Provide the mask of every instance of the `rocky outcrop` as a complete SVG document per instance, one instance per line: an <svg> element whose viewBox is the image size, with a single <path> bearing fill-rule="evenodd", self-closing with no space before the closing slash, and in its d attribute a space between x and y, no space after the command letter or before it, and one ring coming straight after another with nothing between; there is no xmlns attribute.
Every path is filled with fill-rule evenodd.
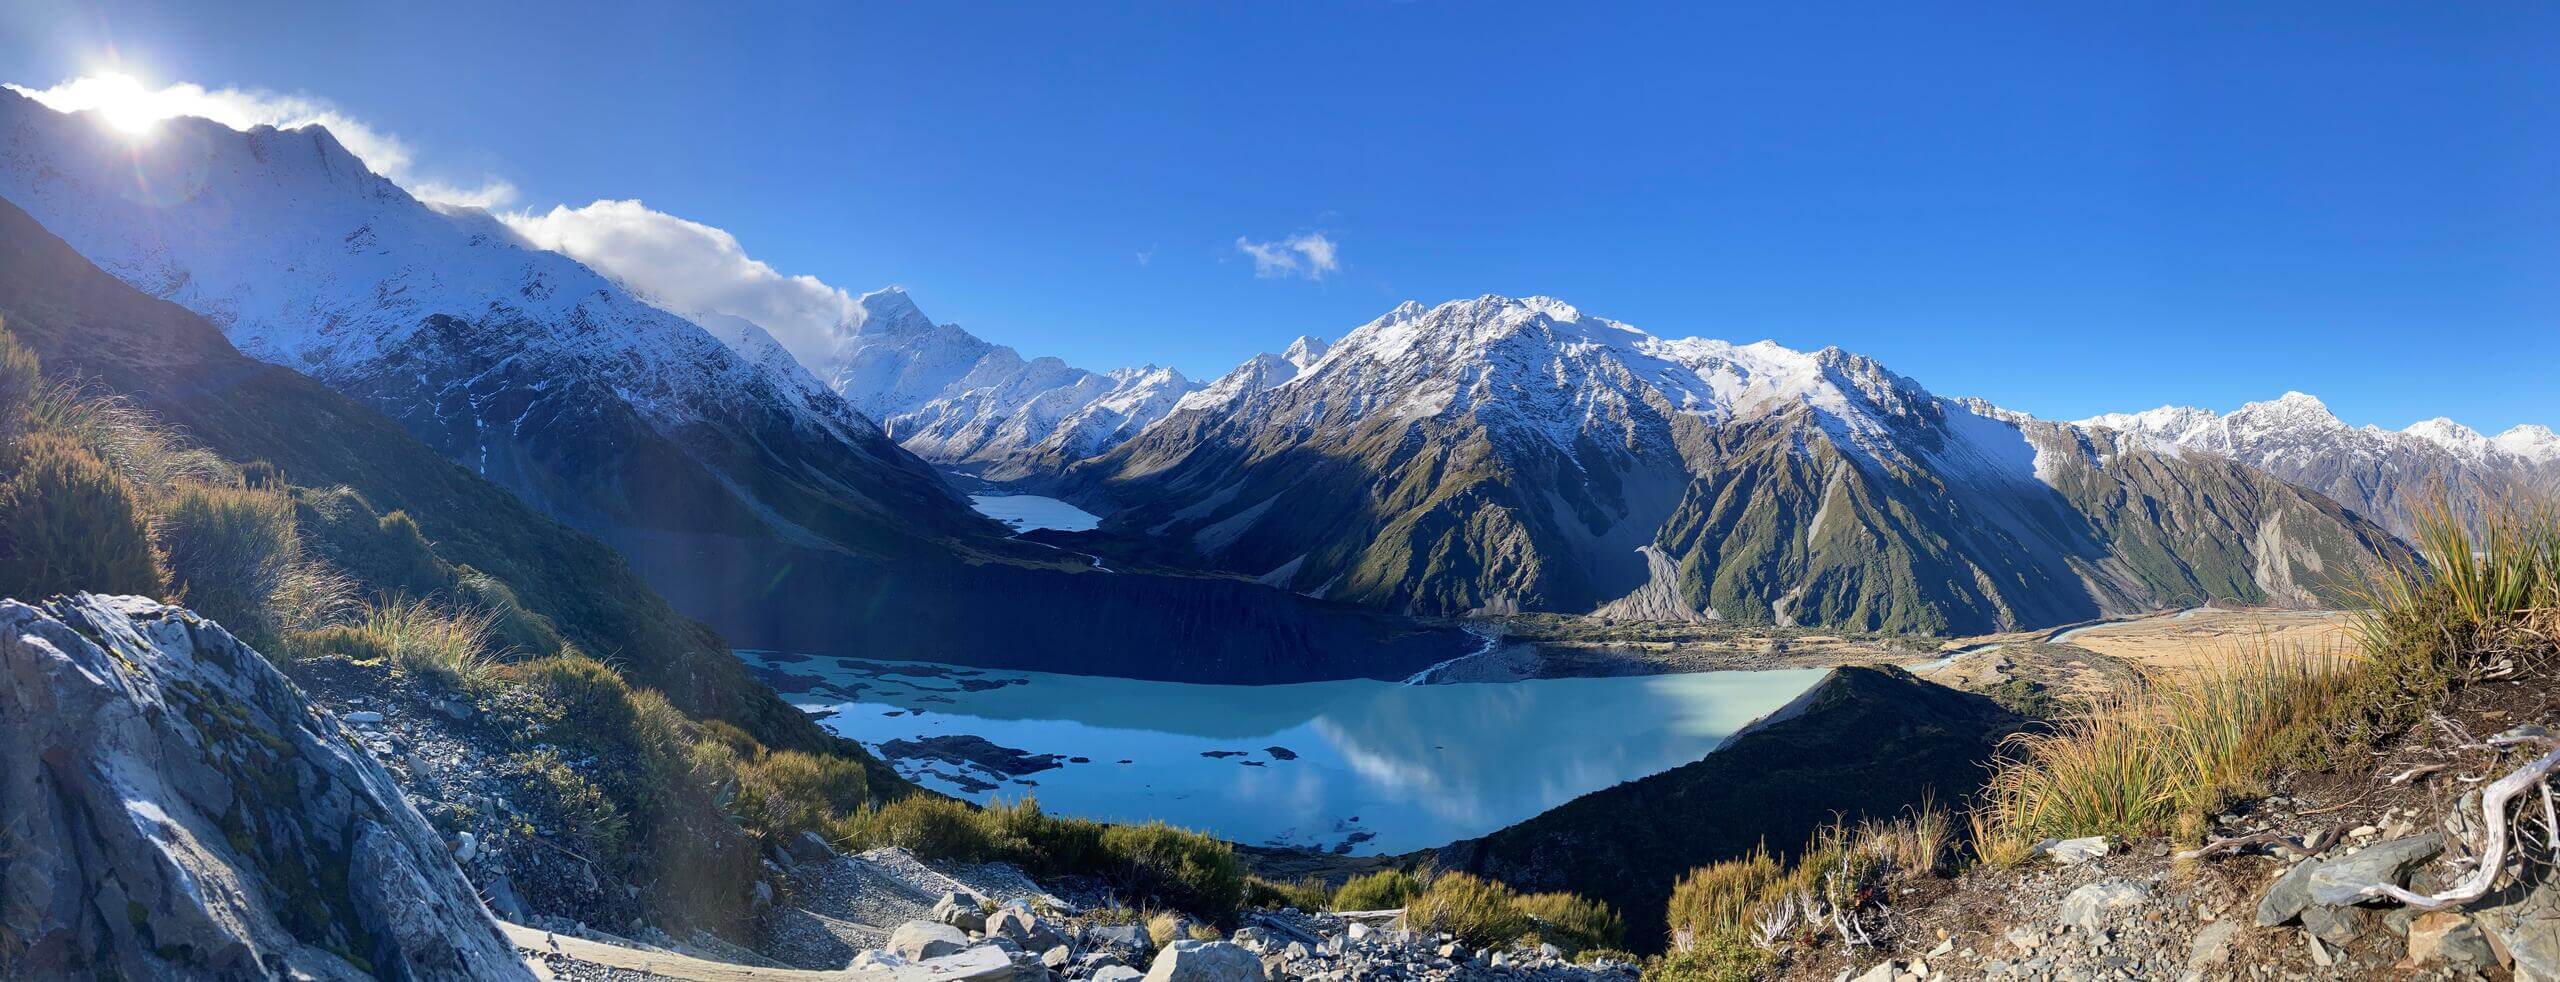
<svg viewBox="0 0 2560 982"><path fill-rule="evenodd" d="M0 973L10 977L499 979L529 975L434 831L403 798L390 775L258 653L210 622L146 599L83 595L37 604L0 601L0 823Z"/></svg>

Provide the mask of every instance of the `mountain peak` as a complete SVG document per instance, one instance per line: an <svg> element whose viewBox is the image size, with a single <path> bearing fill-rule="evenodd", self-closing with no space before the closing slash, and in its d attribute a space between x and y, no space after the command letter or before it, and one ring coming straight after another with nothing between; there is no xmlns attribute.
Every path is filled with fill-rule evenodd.
<svg viewBox="0 0 2560 982"><path fill-rule="evenodd" d="M897 333L920 333L932 330L936 325L922 313L905 290L892 286L863 293L855 299L855 315L850 324L853 333L862 334Z"/></svg>

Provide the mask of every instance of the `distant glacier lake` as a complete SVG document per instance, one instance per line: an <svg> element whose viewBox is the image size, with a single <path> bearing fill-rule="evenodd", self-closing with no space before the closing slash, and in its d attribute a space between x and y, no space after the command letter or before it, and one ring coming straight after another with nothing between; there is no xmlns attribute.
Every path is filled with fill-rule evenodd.
<svg viewBox="0 0 2560 982"><path fill-rule="evenodd" d="M1062 500L1044 496L1016 494L974 494L969 496L973 508L980 513L1005 523L1017 533L1043 528L1065 531L1084 531L1096 528L1100 521L1098 517Z"/></svg>
<svg viewBox="0 0 2560 982"><path fill-rule="evenodd" d="M1493 832L1579 795L1700 759L1746 723L1787 703L1823 675L1816 669L1422 685L1356 680L1269 686L1205 685L744 651L737 654L796 705L822 715L823 726L880 754L917 783L971 801L1034 795L1049 812L1129 823L1158 818L1243 843L1303 847L1356 855L1403 852Z"/></svg>

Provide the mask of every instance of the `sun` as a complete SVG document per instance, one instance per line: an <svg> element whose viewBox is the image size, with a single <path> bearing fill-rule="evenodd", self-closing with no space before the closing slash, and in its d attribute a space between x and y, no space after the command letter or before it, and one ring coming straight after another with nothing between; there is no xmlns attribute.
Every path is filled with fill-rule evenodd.
<svg viewBox="0 0 2560 982"><path fill-rule="evenodd" d="M89 90L81 94L110 126L128 135L141 135L151 130L156 123L175 113L158 94L131 77L117 72L84 78L78 84Z"/></svg>

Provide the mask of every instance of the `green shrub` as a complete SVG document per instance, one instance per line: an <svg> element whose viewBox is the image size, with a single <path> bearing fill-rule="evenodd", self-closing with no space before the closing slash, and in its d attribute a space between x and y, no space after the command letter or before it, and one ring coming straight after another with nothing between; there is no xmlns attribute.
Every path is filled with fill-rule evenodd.
<svg viewBox="0 0 2560 982"><path fill-rule="evenodd" d="M1760 977L1774 962L1775 954L1752 945L1740 937L1720 936L1704 940L1690 948L1674 950L1646 962L1643 971L1644 982L1749 982Z"/></svg>
<svg viewBox="0 0 2560 982"><path fill-rule="evenodd" d="M982 862L1000 858L1000 849L975 810L963 802L935 795L917 794L857 811L839 821L837 837L852 848L899 847L927 860L950 859L967 862Z"/></svg>
<svg viewBox="0 0 2560 982"><path fill-rule="evenodd" d="M1307 912L1329 910L1334 889L1320 877L1310 875L1294 881L1276 882L1253 876L1248 877L1246 906L1276 908L1291 907Z"/></svg>
<svg viewBox="0 0 2560 982"><path fill-rule="evenodd" d="M860 764L847 759L786 750L769 752L735 766L736 788L732 807L742 827L768 843L784 841L807 831L824 831L833 817L859 810L869 799L867 776Z"/></svg>
<svg viewBox="0 0 2560 982"><path fill-rule="evenodd" d="M1667 904L1666 917L1674 949L1692 948L1703 939L1742 935L1750 915L1786 879L1786 868L1763 846L1746 855L1693 869L1677 881Z"/></svg>
<svg viewBox="0 0 2560 982"><path fill-rule="evenodd" d="M1506 946L1533 935L1537 925L1519 906L1517 895L1506 886L1471 874L1452 872L1439 876L1406 906L1405 922L1421 929L1452 934L1470 947L1482 949Z"/></svg>
<svg viewBox="0 0 2560 982"><path fill-rule="evenodd" d="M1555 945L1570 955L1591 948L1614 948L1624 942L1624 920L1606 904L1569 893L1555 892L1523 895L1518 900L1518 908L1537 922L1537 933L1541 940Z"/></svg>
<svg viewBox="0 0 2560 982"><path fill-rule="evenodd" d="M17 473L0 486L0 595L29 599L76 590L161 597L165 592L166 577L140 502L129 483L88 450L54 434L36 433L19 441L23 452Z"/></svg>
<svg viewBox="0 0 2560 982"><path fill-rule="evenodd" d="M1104 830L1101 841L1118 868L1114 881L1124 890L1141 899L1208 916L1223 917L1239 908L1244 895L1245 877L1230 845L1214 838L1157 821L1141 825L1111 825Z"/></svg>
<svg viewBox="0 0 2560 982"><path fill-rule="evenodd" d="M545 748L515 755L508 761L508 770L532 799L525 803L549 820L545 824L561 832L584 839L594 855L613 857L627 852L630 820L601 787L564 763L556 751Z"/></svg>
<svg viewBox="0 0 2560 982"><path fill-rule="evenodd" d="M1342 911L1362 911L1401 909L1422 892L1426 884L1422 877L1401 869L1387 869L1347 880L1335 893L1331 902L1332 909Z"/></svg>

